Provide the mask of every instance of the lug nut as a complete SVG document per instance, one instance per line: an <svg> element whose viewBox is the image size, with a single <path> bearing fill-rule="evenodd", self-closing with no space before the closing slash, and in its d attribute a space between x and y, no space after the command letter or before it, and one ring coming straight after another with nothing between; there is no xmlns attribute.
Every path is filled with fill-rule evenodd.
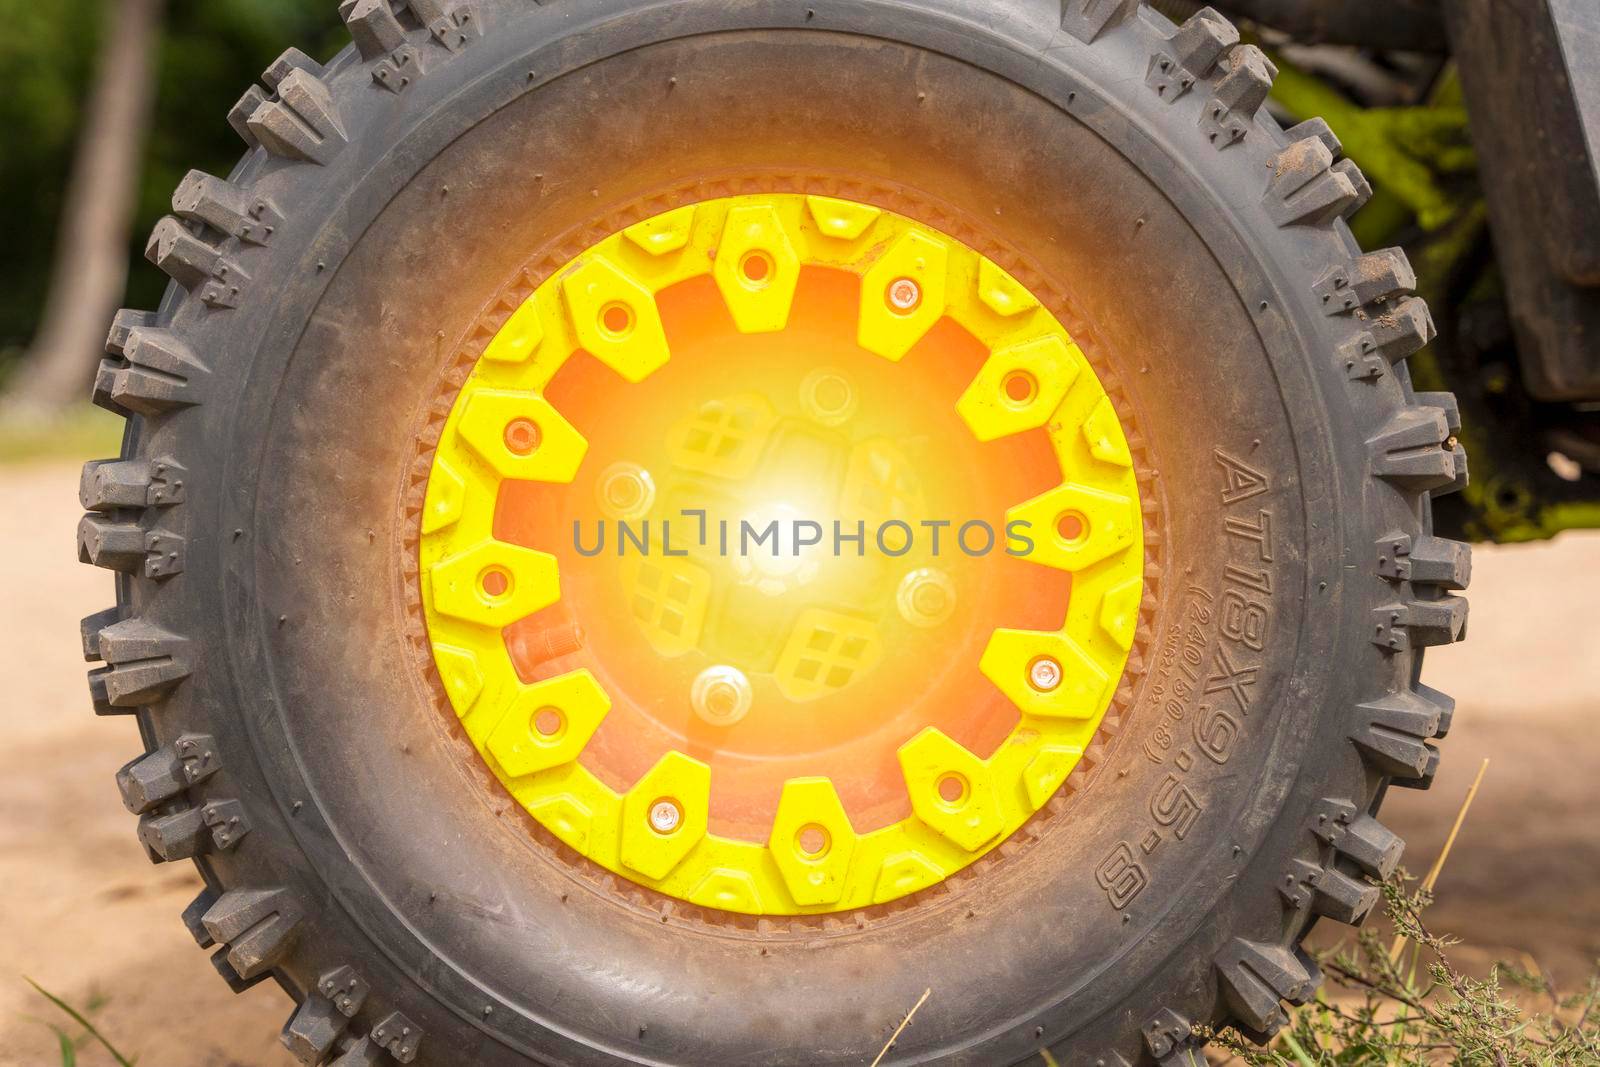
<svg viewBox="0 0 1600 1067"><path fill-rule="evenodd" d="M920 302L921 292L918 283L911 278L903 277L894 280L888 288L887 297L889 305L897 311L908 312L916 308Z"/></svg>
<svg viewBox="0 0 1600 1067"><path fill-rule="evenodd" d="M581 651L585 643L585 634L581 627L571 622L561 622L543 627L531 633L518 629L508 640L508 647L516 661L524 668L532 668Z"/></svg>
<svg viewBox="0 0 1600 1067"><path fill-rule="evenodd" d="M819 368L810 372L801 383L801 403L807 414L815 421L825 426L836 426L848 421L858 408L859 399L851 382L842 372L827 368Z"/></svg>
<svg viewBox="0 0 1600 1067"><path fill-rule="evenodd" d="M697 676L691 688L691 702L696 714L704 721L712 726L725 727L736 724L747 715L753 702L753 690L747 676L738 668L727 665L718 665L706 669Z"/></svg>
<svg viewBox="0 0 1600 1067"><path fill-rule="evenodd" d="M907 572L899 584L896 594L896 606L903 620L912 625L924 628L931 628L939 625L950 618L956 606L956 592L954 584L946 573L938 568L926 567Z"/></svg>
<svg viewBox="0 0 1600 1067"><path fill-rule="evenodd" d="M1032 687L1041 692L1050 692L1057 688L1062 680L1062 669L1058 661L1049 657L1040 657L1031 664L1029 670L1029 680Z"/></svg>
<svg viewBox="0 0 1600 1067"><path fill-rule="evenodd" d="M602 511L611 519L628 520L644 517L653 505L656 497L656 486L650 473L639 465L629 462L616 462L604 469L597 480L596 494Z"/></svg>

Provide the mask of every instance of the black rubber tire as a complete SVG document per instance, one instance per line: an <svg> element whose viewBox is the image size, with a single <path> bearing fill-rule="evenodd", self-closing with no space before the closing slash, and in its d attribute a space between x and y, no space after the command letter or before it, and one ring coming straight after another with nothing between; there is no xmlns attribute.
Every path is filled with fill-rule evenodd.
<svg viewBox="0 0 1600 1067"><path fill-rule="evenodd" d="M271 976L298 1002L284 1041L303 1062L854 1064L869 1063L925 987L934 992L886 1062L1015 1063L1049 1049L1062 1064L1185 1062L1196 1023L1268 1033L1318 982L1298 943L1317 916L1359 923L1402 846L1372 815L1389 784L1427 785L1452 702L1417 683L1422 647L1462 635L1468 548L1430 536L1429 496L1464 484L1452 398L1411 392L1401 361L1432 334L1400 252L1359 253L1344 222L1367 188L1321 122L1282 131L1262 107L1271 65L1209 10L1179 26L1126 0L744 0L409 0L345 0L355 46L324 67L289 51L231 115L251 147L228 181L191 174L151 242L151 258L175 279L159 312L119 314L95 399L130 418L122 458L86 467L80 555L119 573L117 606L83 624L97 710L137 714L148 752L118 775L152 859L195 858L209 886L184 919L236 988ZM1101 740L1048 809L982 863L902 904L828 919L754 922L671 904L547 848L440 713L415 612L415 527L429 442L482 339L470 329L594 236L679 202L746 188L809 189L880 200L965 238L1041 291L1091 357L1133 431L1150 543L1140 637Z"/></svg>

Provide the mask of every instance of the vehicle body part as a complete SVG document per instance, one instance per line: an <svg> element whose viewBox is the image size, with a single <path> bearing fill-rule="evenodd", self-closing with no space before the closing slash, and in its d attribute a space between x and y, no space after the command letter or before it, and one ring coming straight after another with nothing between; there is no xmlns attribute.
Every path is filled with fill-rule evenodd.
<svg viewBox="0 0 1600 1067"><path fill-rule="evenodd" d="M1530 394L1539 401L1600 400L1600 79L1600 10L1580 0L1542 0L1513 8L1481 0L1446 5L1451 39L1476 141L1494 147L1480 154L1480 168L1524 382Z"/></svg>

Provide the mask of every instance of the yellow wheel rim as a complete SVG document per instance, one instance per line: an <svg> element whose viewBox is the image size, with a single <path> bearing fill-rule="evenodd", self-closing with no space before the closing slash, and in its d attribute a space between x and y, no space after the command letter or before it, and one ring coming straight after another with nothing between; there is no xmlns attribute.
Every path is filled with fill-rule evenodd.
<svg viewBox="0 0 1600 1067"><path fill-rule="evenodd" d="M660 214L608 236L553 273L497 329L455 400L435 450L420 522L421 597L435 664L452 705L480 757L518 804L565 845L619 876L698 906L750 914L817 914L884 904L938 883L999 846L1059 790L1103 720L1133 643L1143 589L1141 503L1123 426L1097 375L1059 322L1022 283L963 243L931 227L877 207L836 198L779 193L711 199ZM909 811L894 822L860 832L835 777L811 773L771 784L777 798L766 835L715 832L716 747L704 748L706 731L736 730L752 699L744 668L731 664L701 671L695 691L662 695L666 708L696 702L695 752L669 749L629 782L607 781L589 765L591 742L614 709L603 665L585 662L580 640L543 649L543 671L520 671L507 636L519 621L561 605L566 551L506 536L502 497L520 483L597 493L601 512L623 519L665 508L672 487L627 462L598 467L586 437L553 401L563 369L594 361L621 390L639 388L673 359L673 325L662 309L680 287L714 285L734 330L751 337L789 330L803 282L819 270L848 276L857 288L853 343L911 377L933 331L958 329L982 354L953 408L977 449L1024 435L1042 435L1059 469L1059 484L1005 508L1005 523L1032 533L1026 565L1071 575L1059 628L993 628L972 661L938 668L982 678L1015 721L993 750L980 755L932 724L907 734L895 750ZM829 696L884 662L881 629L867 613L808 605L784 617L784 636L753 676L788 711ZM616 588L638 624L638 654L666 660L696 655L719 596L716 564L641 554L616 560ZM663 445L674 470L697 485L737 485L780 417L758 398L733 396L699 405ZM937 566L906 571L894 588L897 617L916 627L937 626L956 613L954 585ZM853 419L849 376L822 361L806 370L798 402L817 426L835 428ZM912 449L878 439L853 445L843 482L848 487ZM748 573L755 592L783 600L799 564L781 574Z"/></svg>

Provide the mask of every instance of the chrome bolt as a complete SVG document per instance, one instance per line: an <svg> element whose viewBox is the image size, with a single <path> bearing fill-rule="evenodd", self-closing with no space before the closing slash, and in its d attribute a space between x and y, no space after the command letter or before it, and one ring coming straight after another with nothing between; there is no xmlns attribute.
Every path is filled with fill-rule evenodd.
<svg viewBox="0 0 1600 1067"><path fill-rule="evenodd" d="M902 277L893 281L888 288L888 301L891 307L898 311L908 312L914 309L920 303L921 295L920 288L916 281L910 278Z"/></svg>
<svg viewBox="0 0 1600 1067"><path fill-rule="evenodd" d="M1058 661L1049 657L1041 657L1033 662L1029 669L1029 680L1032 687L1041 692L1049 692L1058 687L1062 680L1062 670Z"/></svg>
<svg viewBox="0 0 1600 1067"><path fill-rule="evenodd" d="M682 812L675 801L668 799L663 799L656 802L652 807L649 814L650 825L656 832L664 835L673 833L679 826L682 820Z"/></svg>

